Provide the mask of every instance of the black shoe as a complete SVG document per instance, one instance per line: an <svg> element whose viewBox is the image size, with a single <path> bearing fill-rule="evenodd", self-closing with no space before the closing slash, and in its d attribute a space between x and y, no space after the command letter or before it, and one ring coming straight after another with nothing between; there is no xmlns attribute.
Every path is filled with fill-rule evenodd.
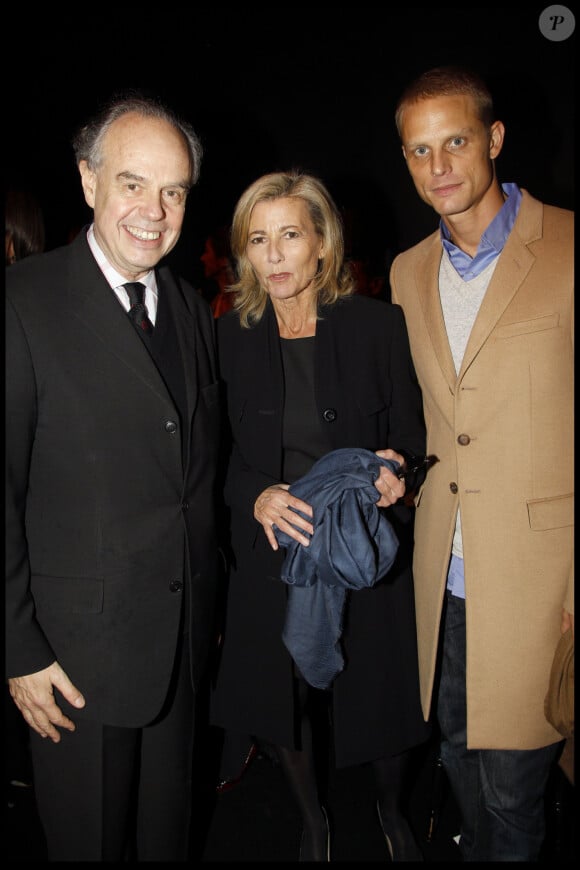
<svg viewBox="0 0 580 870"><path fill-rule="evenodd" d="M323 807L321 808L325 823L325 830L321 838L319 831L317 837L314 832L310 831L310 836L304 829L302 833L298 862L323 861L330 861L330 829L326 811Z"/></svg>
<svg viewBox="0 0 580 870"><path fill-rule="evenodd" d="M383 820L380 809L378 801L376 807L379 820L390 856L392 862L408 861L415 861L424 862L424 857L407 822L402 815L398 815L395 819L390 819L388 824Z"/></svg>

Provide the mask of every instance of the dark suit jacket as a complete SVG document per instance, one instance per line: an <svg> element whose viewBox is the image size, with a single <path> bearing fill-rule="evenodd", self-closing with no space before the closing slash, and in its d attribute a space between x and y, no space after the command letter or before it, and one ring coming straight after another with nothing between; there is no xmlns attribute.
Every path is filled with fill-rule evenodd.
<svg viewBox="0 0 580 870"><path fill-rule="evenodd" d="M235 731L252 734L276 744L294 747L294 701L291 659L282 641L287 587L279 578L285 550L273 551L253 513L256 497L267 487L282 481L284 381L278 326L271 303L255 328L241 329L237 313L227 313L218 319L218 349L233 446L224 490L230 511L234 563L229 585L223 649L211 706L214 723ZM402 540L393 570L374 587L351 593L343 636L346 666L333 685L335 754L338 766L362 762L401 750L424 738L425 729L419 701L412 579L410 571L410 509L396 507L386 511ZM389 446L421 455L426 449L421 395L411 359L403 313L399 307L358 295L321 310L315 341L315 390L317 406L330 449L357 447L374 451Z"/></svg>
<svg viewBox="0 0 580 870"><path fill-rule="evenodd" d="M87 700L85 709L74 713L119 726L138 727L154 719L166 697L180 631L189 631L195 681L200 679L212 633L217 561L214 507L219 421L213 321L210 310L195 291L162 266L157 272L159 294L164 294L176 326L178 348L183 364L188 412L182 423L156 365L96 264L83 230L71 245L23 261L7 269L7 399L6 432L7 479L6 554L7 677L34 673L57 659ZM184 594L190 607L183 625Z"/></svg>

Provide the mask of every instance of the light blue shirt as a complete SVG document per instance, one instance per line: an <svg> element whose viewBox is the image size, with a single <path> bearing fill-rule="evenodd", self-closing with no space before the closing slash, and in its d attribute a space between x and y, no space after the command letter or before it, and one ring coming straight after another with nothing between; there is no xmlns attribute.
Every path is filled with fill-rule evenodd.
<svg viewBox="0 0 580 870"><path fill-rule="evenodd" d="M457 273L467 282L477 276L500 254L511 231L518 213L522 197L521 191L515 183L507 183L501 186L507 198L502 207L482 235L476 253L473 258L459 248L451 241L449 232L443 220L440 221L441 240Z"/></svg>
<svg viewBox="0 0 580 870"><path fill-rule="evenodd" d="M447 589L455 596L465 599L464 564L464 560L458 556L452 554L448 572L447 583Z"/></svg>
<svg viewBox="0 0 580 870"><path fill-rule="evenodd" d="M459 248L451 241L449 232L443 220L440 221L441 240L453 266L459 275L466 281L478 276L493 260L499 256L512 229L518 213L522 197L521 191L515 183L507 183L501 186L507 198L502 207L483 233L476 253L473 258ZM447 588L453 595L465 599L464 559L452 554L448 572Z"/></svg>

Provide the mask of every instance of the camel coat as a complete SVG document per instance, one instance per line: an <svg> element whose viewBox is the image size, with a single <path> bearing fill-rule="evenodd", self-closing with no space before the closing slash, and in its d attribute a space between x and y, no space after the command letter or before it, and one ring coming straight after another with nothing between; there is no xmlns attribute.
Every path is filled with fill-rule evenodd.
<svg viewBox="0 0 580 870"><path fill-rule="evenodd" d="M524 191L519 214L496 267L467 344L461 369L457 377L447 338L437 283L442 249L439 230L396 258L390 274L393 301L403 306L414 364L423 394L428 450L439 458L417 496L414 571L422 707L425 718L431 709L442 608L457 509L461 508L466 594L467 671L467 742L469 748L532 749L551 744L562 738L545 719L544 704L552 659L560 634L562 608L573 611L573 212L544 205Z"/></svg>

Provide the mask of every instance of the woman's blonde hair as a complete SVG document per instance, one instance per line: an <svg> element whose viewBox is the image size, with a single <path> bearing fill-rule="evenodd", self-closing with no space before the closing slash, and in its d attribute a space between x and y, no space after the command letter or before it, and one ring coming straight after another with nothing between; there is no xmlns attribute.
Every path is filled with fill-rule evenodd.
<svg viewBox="0 0 580 870"><path fill-rule="evenodd" d="M352 294L354 290L354 280L349 266L344 260L344 243L342 219L339 211L326 187L318 178L298 171L269 173L255 180L242 194L235 208L231 233L231 247L237 269L237 282L228 289L235 293L234 307L239 313L241 325L247 328L260 320L264 312L268 297L248 259L247 252L251 214L256 203L290 197L301 198L306 204L316 232L323 241L325 255L319 261L313 287L318 306L335 303L338 298Z"/></svg>

